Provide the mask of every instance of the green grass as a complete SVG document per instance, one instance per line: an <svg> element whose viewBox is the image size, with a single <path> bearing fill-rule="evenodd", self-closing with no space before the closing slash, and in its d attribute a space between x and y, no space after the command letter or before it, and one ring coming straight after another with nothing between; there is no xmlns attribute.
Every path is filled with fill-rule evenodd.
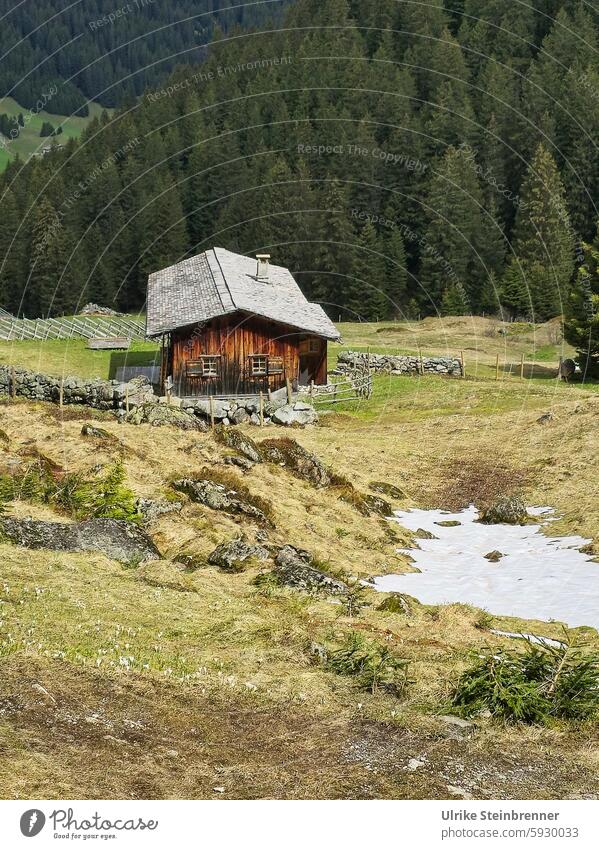
<svg viewBox="0 0 599 849"><path fill-rule="evenodd" d="M43 111L35 114L20 105L11 97L0 98L0 112L13 116L23 113L25 125L21 130L19 137L7 142L6 146L0 146L0 171L4 170L10 161L18 154L25 160L53 141L52 137L41 138L39 134L43 123L48 120L55 128L62 126L62 134L53 138L59 145L63 145L71 138L78 138L93 118L101 114L103 107L94 103L89 104L89 117L57 115Z"/></svg>
<svg viewBox="0 0 599 849"><path fill-rule="evenodd" d="M160 348L152 342L133 341L128 351L101 351L88 349L86 339L75 339L71 340L52 340L0 341L0 362L23 366L32 370L54 375L70 375L88 378L114 379L118 367L128 365L151 365L158 361L160 354Z"/></svg>

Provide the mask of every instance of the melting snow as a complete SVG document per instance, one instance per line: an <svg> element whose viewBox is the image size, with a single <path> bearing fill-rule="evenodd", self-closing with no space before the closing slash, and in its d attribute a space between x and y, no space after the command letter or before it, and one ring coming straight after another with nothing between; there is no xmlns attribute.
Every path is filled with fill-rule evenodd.
<svg viewBox="0 0 599 849"><path fill-rule="evenodd" d="M419 549L400 550L410 555L420 573L381 576L375 579L375 589L386 592L406 592L426 604L462 602L486 609L494 614L531 619L562 621L571 627L585 625L599 628L599 565L578 550L591 541L578 536L550 537L540 531L541 524L529 524L524 526L488 525L476 522L479 512L472 506L458 513L436 510L396 511L394 520L412 531L422 529L435 535L436 539L418 539ZM530 515L542 518L543 522L551 521L551 508L530 508ZM504 555L497 563L488 562L484 555L496 549ZM437 524L454 520L462 524L449 527Z"/></svg>

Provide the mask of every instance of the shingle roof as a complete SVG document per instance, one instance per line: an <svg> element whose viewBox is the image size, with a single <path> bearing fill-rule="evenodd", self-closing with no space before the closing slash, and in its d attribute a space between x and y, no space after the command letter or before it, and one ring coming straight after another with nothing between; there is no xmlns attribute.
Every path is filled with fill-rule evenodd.
<svg viewBox="0 0 599 849"><path fill-rule="evenodd" d="M255 314L330 339L338 339L340 335L336 328L319 305L307 301L289 270L281 266L270 265L268 283L256 279L256 260L221 248L213 248L201 254L149 275L147 298L146 334L153 336L181 327L239 311Z"/></svg>

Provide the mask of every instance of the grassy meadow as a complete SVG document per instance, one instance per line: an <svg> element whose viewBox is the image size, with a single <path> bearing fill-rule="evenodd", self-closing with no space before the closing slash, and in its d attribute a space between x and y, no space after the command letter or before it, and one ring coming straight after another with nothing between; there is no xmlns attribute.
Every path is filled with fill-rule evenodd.
<svg viewBox="0 0 599 849"><path fill-rule="evenodd" d="M458 604L429 606L410 598L407 610L382 610L383 595L366 588L364 609L351 612L335 598L309 595L257 580L260 566L234 575L207 564L208 554L221 542L243 534L251 543L263 537L258 527L184 500L182 511L161 516L149 527L163 559L125 567L100 555L27 550L1 542L0 675L0 780L5 798L594 798L599 794L597 726L593 723L509 726L483 716L465 731L445 720L452 688L474 650L514 647L515 641L492 634L491 628L561 637L561 623L517 620ZM594 540L591 554L599 555L599 503L596 497L599 399L595 387L556 382L555 370L562 348L553 326L514 328L504 337L491 320L458 318L382 325L342 325L343 347L427 354L465 353L467 378L377 376L372 400L323 410L319 426L289 434L364 493L375 480L399 487L393 506L458 508L506 494L520 493L528 503L554 506L561 517L551 532L581 534ZM5 400L0 407L2 474L40 455L64 471L89 475L121 459L129 488L140 498L172 498L171 479L223 469L271 505L275 526L266 533L271 545L291 544L312 552L320 566L349 580L411 569L409 559L396 551L411 535L380 517L361 515L339 490L315 488L278 465L258 464L247 472L222 464L229 451L210 434L119 424L108 414ZM361 689L353 679L328 670L318 659L318 646L339 646L351 634L359 634L409 661L407 690L400 695ZM88 352L84 342L2 343L0 359L50 372L108 377L112 352ZM4 505L9 515L70 520L47 504L17 501ZM81 434L82 424L94 417L114 438L96 441ZM139 343L127 356L152 359L156 348ZM241 430L257 441L282 434L243 426ZM569 632L599 646L596 631L582 628ZM518 373L522 354L527 363L523 380ZM193 559L193 569L181 565L182 555ZM500 354L500 380L496 380L496 354ZM332 364L339 346L330 346Z"/></svg>
<svg viewBox="0 0 599 849"><path fill-rule="evenodd" d="M24 116L25 124L17 138L7 141L5 145L0 146L0 171L4 170L6 166L15 156L19 155L22 160L26 160L36 153L40 153L43 147L53 143L62 145L71 138L78 138L93 118L100 115L104 108L97 103L88 103L89 115L85 117L56 115L42 110L36 114L22 107L12 97L2 97L0 101L0 112L16 117L20 112ZM62 133L55 137L40 137L40 131L44 122L50 122L55 128L62 127Z"/></svg>

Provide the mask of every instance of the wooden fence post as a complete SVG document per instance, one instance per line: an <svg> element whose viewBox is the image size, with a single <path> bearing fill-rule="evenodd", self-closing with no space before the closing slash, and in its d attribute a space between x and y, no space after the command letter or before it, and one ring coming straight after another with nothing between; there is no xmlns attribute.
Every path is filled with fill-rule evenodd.
<svg viewBox="0 0 599 849"><path fill-rule="evenodd" d="M16 388L15 371L14 366L11 366L10 373L10 396L13 400L16 396Z"/></svg>
<svg viewBox="0 0 599 849"><path fill-rule="evenodd" d="M496 355L496 361L495 376L496 382L499 378L499 354Z"/></svg>
<svg viewBox="0 0 599 849"><path fill-rule="evenodd" d="M286 378L286 382L287 404L292 404L292 399L291 382L289 378Z"/></svg>
<svg viewBox="0 0 599 849"><path fill-rule="evenodd" d="M424 376L424 366L421 348L419 344L418 348L419 362L419 373Z"/></svg>
<svg viewBox="0 0 599 849"><path fill-rule="evenodd" d="M64 403L64 377L61 376L59 384L59 407L62 408Z"/></svg>
<svg viewBox="0 0 599 849"><path fill-rule="evenodd" d="M314 385L314 380L311 380L310 383L310 397L312 400L314 393L314 389L315 383Z"/></svg>
<svg viewBox="0 0 599 849"><path fill-rule="evenodd" d="M461 362L462 374L462 378L466 378L466 369L463 349L461 352Z"/></svg>
<svg viewBox="0 0 599 849"><path fill-rule="evenodd" d="M260 426L263 427L264 423L264 402L263 393L264 392L260 391L259 396L259 412Z"/></svg>
<svg viewBox="0 0 599 849"><path fill-rule="evenodd" d="M126 412L128 415L130 410L129 397L129 386L130 385L126 384L125 389L125 404Z"/></svg>
<svg viewBox="0 0 599 849"><path fill-rule="evenodd" d="M210 413L210 417L211 429L213 430L215 425L214 422L214 396L210 394L209 399Z"/></svg>
<svg viewBox="0 0 599 849"><path fill-rule="evenodd" d="M523 379L524 375L524 354L521 354L520 371L520 379Z"/></svg>

